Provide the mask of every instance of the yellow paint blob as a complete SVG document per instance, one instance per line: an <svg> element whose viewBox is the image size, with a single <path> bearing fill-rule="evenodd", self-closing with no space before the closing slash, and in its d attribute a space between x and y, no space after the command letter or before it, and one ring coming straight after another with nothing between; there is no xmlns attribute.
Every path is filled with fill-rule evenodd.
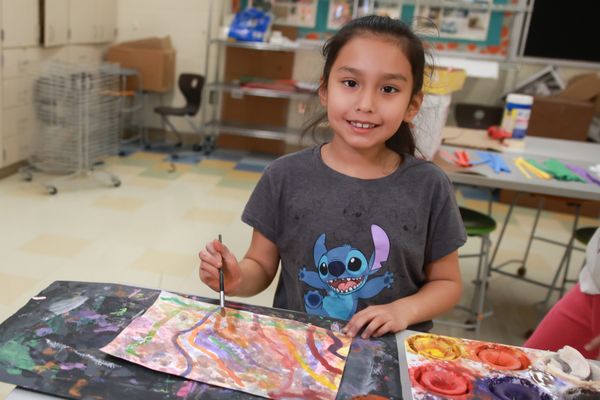
<svg viewBox="0 0 600 400"><path fill-rule="evenodd" d="M459 341L448 337L425 334L421 335L414 335L406 339L406 345L409 350L430 359L449 361L457 359L461 357L463 353L462 348Z"/></svg>

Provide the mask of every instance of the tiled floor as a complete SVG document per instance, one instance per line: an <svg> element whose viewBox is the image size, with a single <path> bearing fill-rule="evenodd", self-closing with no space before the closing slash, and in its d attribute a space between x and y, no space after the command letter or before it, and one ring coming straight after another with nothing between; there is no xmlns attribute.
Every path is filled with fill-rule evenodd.
<svg viewBox="0 0 600 400"><path fill-rule="evenodd" d="M203 244L220 233L229 247L241 257L246 249L252 230L240 221L241 211L269 158L234 152L220 152L210 159L206 159L197 164L172 164L164 161L164 155L149 153L135 153L125 158L115 157L106 161L105 169L119 176L123 185L118 188L109 187L94 179L82 178L57 183L58 195L50 196L38 182L53 178L36 174L33 182L24 182L18 174L0 181L0 316L0 321L7 318L37 293L55 280L77 280L103 282L117 282L212 297L217 295L202 284L197 277L197 253ZM488 340L521 345L524 332L535 324L536 314L532 304L543 298L544 289L495 274L491 278L488 303L494 308L495 314L484 321L481 338ZM533 219L533 210L519 208L508 230L508 236L498 257L500 261L515 257L524 250L527 231ZM562 248L538 242L533 246L528 276L549 280L562 254ZM540 228L543 234L559 240L566 240L569 232L570 217L562 214L544 213ZM475 259L463 259L461 265L467 288L465 298L470 294L470 282L475 271ZM274 288L272 284L266 292L243 301L254 304L271 305ZM471 333L460 329L438 326L433 331L464 337L472 337ZM485 211L485 202L466 198L458 193L459 203ZM464 254L476 251L479 244L477 239L471 239L463 249ZM494 205L494 216L499 222L508 208L504 205ZM0 398L5 397L12 387L0 383ZM581 266L582 255L577 253L572 265ZM598 224L597 220L583 218L582 224Z"/></svg>

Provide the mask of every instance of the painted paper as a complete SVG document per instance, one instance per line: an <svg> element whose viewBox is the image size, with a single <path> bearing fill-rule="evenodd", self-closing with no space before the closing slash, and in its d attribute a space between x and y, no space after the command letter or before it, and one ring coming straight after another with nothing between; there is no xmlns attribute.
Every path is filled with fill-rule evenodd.
<svg viewBox="0 0 600 400"><path fill-rule="evenodd" d="M221 308L216 305L193 300L167 292L162 292L156 302L141 316L137 318L110 343L102 351L155 370L215 385L271 398L300 397L334 399L337 394L351 342L350 338L326 329L292 320L269 316L228 308Z"/></svg>
<svg viewBox="0 0 600 400"><path fill-rule="evenodd" d="M590 375L585 379L572 375L558 353L472 340L428 334L416 334L405 339L405 347L411 384L412 399L417 400L456 399L460 400L475 399L538 399L542 400L561 399L585 399L600 398L600 368L591 364Z"/></svg>

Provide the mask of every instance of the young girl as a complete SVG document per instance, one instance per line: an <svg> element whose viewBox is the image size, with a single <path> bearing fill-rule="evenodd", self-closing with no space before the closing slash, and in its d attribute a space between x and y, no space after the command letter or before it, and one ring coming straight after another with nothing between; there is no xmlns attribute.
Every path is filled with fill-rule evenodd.
<svg viewBox="0 0 600 400"><path fill-rule="evenodd" d="M267 288L274 278L281 261L282 268L274 300L274 307L347 320L343 332L352 337L361 331L364 338L410 329L428 330L433 326L430 319L450 309L458 302L462 290L457 250L467 239L450 182L443 172L430 162L415 158L415 143L409 125L421 106L425 58L422 43L404 23L385 17L367 16L349 22L325 44L323 51L325 62L319 93L321 104L325 107L332 138L328 143L279 158L268 166L244 210L242 220L254 228L250 246L241 262L218 240L211 241L200 253L200 279L213 289L219 291L219 268L224 269L226 295L252 296Z"/></svg>

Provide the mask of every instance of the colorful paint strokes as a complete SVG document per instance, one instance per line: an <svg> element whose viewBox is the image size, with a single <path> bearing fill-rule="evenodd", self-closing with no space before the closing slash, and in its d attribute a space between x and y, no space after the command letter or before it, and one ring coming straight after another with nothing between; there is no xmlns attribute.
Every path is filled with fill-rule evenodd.
<svg viewBox="0 0 600 400"><path fill-rule="evenodd" d="M351 342L350 338L316 326L296 321L227 308L221 308L212 304L197 301L162 291L155 303L141 316L137 318L110 343L100 350L151 369L211 384L271 398L292 397L334 399L338 390Z"/></svg>
<svg viewBox="0 0 600 400"><path fill-rule="evenodd" d="M418 400L451 399L463 400L474 399L494 399L503 400L522 399L541 400L564 399L600 399L600 368L584 359L576 350L566 347L556 353L465 339L459 339L430 334L416 334L406 338L405 343L413 399Z"/></svg>

